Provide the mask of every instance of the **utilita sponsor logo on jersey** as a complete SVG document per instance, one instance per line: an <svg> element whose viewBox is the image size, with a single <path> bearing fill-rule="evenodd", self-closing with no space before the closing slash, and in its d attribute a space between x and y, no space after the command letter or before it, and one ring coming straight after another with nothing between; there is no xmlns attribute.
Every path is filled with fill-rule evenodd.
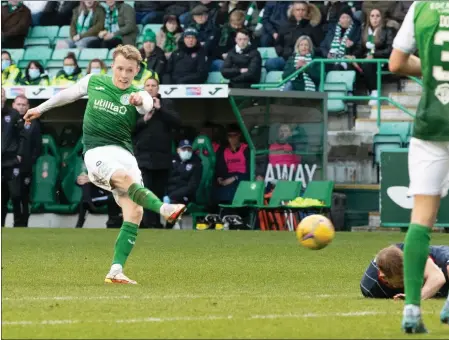
<svg viewBox="0 0 449 340"><path fill-rule="evenodd" d="M118 114L125 115L128 109L124 106L119 106L109 101L102 99L95 99L93 104L94 108L103 111L116 115Z"/></svg>

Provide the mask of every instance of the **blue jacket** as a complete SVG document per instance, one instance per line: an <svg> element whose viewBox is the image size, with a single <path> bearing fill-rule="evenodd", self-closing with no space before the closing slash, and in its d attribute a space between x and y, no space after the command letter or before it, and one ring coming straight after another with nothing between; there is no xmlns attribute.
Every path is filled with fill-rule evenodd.
<svg viewBox="0 0 449 340"><path fill-rule="evenodd" d="M277 1L270 1L265 4L264 11L262 22L263 26L265 32L271 35L279 31L280 26L288 20L287 16L287 12L291 2Z"/></svg>

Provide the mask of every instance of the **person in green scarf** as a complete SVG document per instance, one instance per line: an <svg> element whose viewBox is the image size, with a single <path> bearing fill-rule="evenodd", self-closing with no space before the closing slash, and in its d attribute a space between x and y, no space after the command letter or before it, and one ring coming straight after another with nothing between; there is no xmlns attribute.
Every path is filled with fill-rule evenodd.
<svg viewBox="0 0 449 340"><path fill-rule="evenodd" d="M71 39L66 40L57 44L57 48L84 48L93 46L95 42L99 41L98 35L104 27L105 16L105 12L103 8L99 6L97 1L89 0L80 1L80 4L73 12L70 28L70 35Z"/></svg>
<svg viewBox="0 0 449 340"><path fill-rule="evenodd" d="M296 40L295 50L292 56L288 60L284 68L283 79L285 79L299 69L310 63L314 56L313 44L311 40L308 36L302 36ZM311 65L304 71L293 78L284 86L283 91L295 90L296 91L305 91L316 92L319 86L320 74L320 67L317 63Z"/></svg>
<svg viewBox="0 0 449 340"><path fill-rule="evenodd" d="M23 1L14 0L10 0L4 5L2 0L1 21L1 40L2 48L24 48L24 43L27 35L32 23L32 18L30 9L21 2Z"/></svg>
<svg viewBox="0 0 449 340"><path fill-rule="evenodd" d="M171 54L177 49L178 42L182 35L183 30L178 17L174 15L166 15L164 19L162 27L157 34L156 37L157 46L163 50L167 59L170 58Z"/></svg>

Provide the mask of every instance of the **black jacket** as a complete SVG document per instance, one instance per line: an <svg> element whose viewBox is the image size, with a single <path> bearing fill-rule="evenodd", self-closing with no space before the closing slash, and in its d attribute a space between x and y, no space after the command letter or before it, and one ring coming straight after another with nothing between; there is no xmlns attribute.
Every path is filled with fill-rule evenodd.
<svg viewBox="0 0 449 340"><path fill-rule="evenodd" d="M279 35L275 42L275 46L276 52L278 56L283 58L286 60L293 54L295 45L298 38L305 35L310 37L315 48L316 49L320 44L324 37L323 32L321 26L314 26L309 22L311 20L303 19L298 22L292 16L289 20L282 24L280 28Z"/></svg>
<svg viewBox="0 0 449 340"><path fill-rule="evenodd" d="M383 27L383 29L381 30L378 42L375 44L375 48L373 58L384 58L388 59L392 51L393 47L392 48L394 38L396 33L395 30L389 27ZM359 58L364 58L368 55L368 50L366 47L366 42L363 42L363 39L361 39L357 45L355 50L354 55Z"/></svg>
<svg viewBox="0 0 449 340"><path fill-rule="evenodd" d="M178 49L172 53L169 59L166 72L169 76L170 80L167 84L204 84L208 76L209 64L207 60L207 55L205 49L201 46L199 42L192 48L187 48L182 39L180 39L178 43Z"/></svg>
<svg viewBox="0 0 449 340"><path fill-rule="evenodd" d="M160 80L161 80L166 70L167 60L165 56L164 52L160 47L156 46L155 47L155 48L152 52L148 57L145 57L145 53L143 49L143 47L140 51L142 57L147 66L147 69L156 72L158 75Z"/></svg>
<svg viewBox="0 0 449 340"><path fill-rule="evenodd" d="M220 34L219 29L215 27L215 23L213 19L209 17L208 21L204 24L200 25L193 21L193 18L188 26L194 28L198 31L198 36L197 38L200 43L203 43L203 47L206 51L207 55L210 56L214 55L214 53L218 40Z"/></svg>
<svg viewBox="0 0 449 340"><path fill-rule="evenodd" d="M171 129L179 126L181 122L178 113L174 110L172 101L168 99L160 99L161 103L161 109L155 110L153 116L146 123L143 116L139 118L137 122L133 140L135 156L138 162L140 168L155 170L158 169L170 169L172 157L172 136Z"/></svg>
<svg viewBox="0 0 449 340"><path fill-rule="evenodd" d="M21 168L22 172L26 173L30 173L34 164L35 164L37 159L40 155L42 150L42 144L41 123L39 119L31 121L31 125L25 125L23 131L26 137L25 145L24 149L24 153L21 164Z"/></svg>
<svg viewBox="0 0 449 340"><path fill-rule="evenodd" d="M202 173L202 165L200 159L194 153L189 161L182 162L178 155L175 156L172 161L172 167L167 186L166 194L170 199L171 201L179 203L186 203L195 200L197 190L200 185Z"/></svg>
<svg viewBox="0 0 449 340"><path fill-rule="evenodd" d="M27 136L24 132L24 123L20 116L19 112L5 105L2 111L2 141L1 145L2 151L2 167L10 167L20 165L17 156L21 156L22 160L23 160L26 153L25 150L27 143Z"/></svg>
<svg viewBox="0 0 449 340"><path fill-rule="evenodd" d="M261 67L262 63L261 56L257 48L252 45L249 45L243 50L241 54L237 53L235 47L229 51L221 70L222 76L230 80L231 87L248 88L253 84L260 82L261 72ZM248 68L248 71L244 73L239 72L243 68Z"/></svg>

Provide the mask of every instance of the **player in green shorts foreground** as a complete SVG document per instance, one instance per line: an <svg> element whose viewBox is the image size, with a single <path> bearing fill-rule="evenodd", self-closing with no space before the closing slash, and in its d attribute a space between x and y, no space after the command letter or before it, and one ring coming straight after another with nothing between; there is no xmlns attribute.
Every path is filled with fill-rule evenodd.
<svg viewBox="0 0 449 340"><path fill-rule="evenodd" d="M424 270L429 253L430 236L440 205L441 198L447 195L449 187L449 1L415 1L406 16L393 44L393 50L389 63L390 71L400 74L423 77L423 92L416 115L413 134L410 145L408 158L410 183L409 188L409 195L414 196L414 205L404 247L404 269L405 303L402 326L406 333L423 333L427 331L422 321L420 304ZM440 314L442 322L449 323L449 296ZM412 55L417 49L421 58ZM441 209L449 209L447 205Z"/></svg>
<svg viewBox="0 0 449 340"><path fill-rule="evenodd" d="M88 94L88 99L83 122L83 148L84 159L90 180L97 186L112 192L117 202L122 208L124 221L115 244L114 256L111 268L105 279L105 283L114 283L137 284L123 274L123 267L135 243L138 227L141 221L144 207L160 214L169 222L173 223L180 218L185 209L185 205L179 204L165 204L149 190L143 187L141 173L133 153L131 137L139 115L149 113L153 108L153 100L149 94L132 86L132 81L138 72L141 59L140 53L133 45L118 46L113 54L112 77L104 75L88 75L72 86L60 92L37 107L29 110L23 118L28 122L39 117L46 111L75 101Z"/></svg>

